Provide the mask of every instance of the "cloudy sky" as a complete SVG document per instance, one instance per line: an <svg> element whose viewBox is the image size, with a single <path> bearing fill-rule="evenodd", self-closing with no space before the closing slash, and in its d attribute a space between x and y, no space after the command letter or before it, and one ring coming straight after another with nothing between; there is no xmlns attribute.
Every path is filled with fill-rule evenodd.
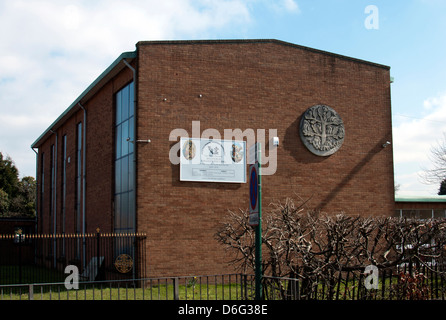
<svg viewBox="0 0 446 320"><path fill-rule="evenodd" d="M446 18L446 1L438 0L180 0L0 0L0 152L11 157L20 171L20 176L35 175L35 152L29 147L37 138L122 52L135 50L135 43L141 40L238 39L272 38L370 61L390 66L394 81L392 88L393 141L396 183L400 185L399 195L435 195L439 185L426 185L421 182L420 173L430 167L429 150L440 142L446 129Z"/></svg>

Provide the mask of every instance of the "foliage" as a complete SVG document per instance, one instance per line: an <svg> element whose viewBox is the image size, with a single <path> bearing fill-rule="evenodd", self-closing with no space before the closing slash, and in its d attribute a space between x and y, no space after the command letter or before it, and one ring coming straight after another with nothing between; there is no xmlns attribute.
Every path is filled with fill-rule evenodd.
<svg viewBox="0 0 446 320"><path fill-rule="evenodd" d="M429 157L432 164L432 168L428 169L424 169L424 171L421 176L425 183L430 184L441 184L446 178L446 133L443 133L444 136L442 141L441 141L435 146L431 148Z"/></svg>
<svg viewBox="0 0 446 320"><path fill-rule="evenodd" d="M27 217L35 217L35 202L36 182L33 177L23 177L20 181L19 176L19 172L11 158L8 155L5 159L3 155L0 151L0 217L10 217L14 216Z"/></svg>
<svg viewBox="0 0 446 320"><path fill-rule="evenodd" d="M446 220L415 220L393 217L365 217L342 214L332 215L318 212L305 208L305 201L297 206L291 199L287 199L284 204L278 203L273 205L270 210L265 210L262 217L262 266L265 273L276 277L296 277L302 280L302 288L304 292L313 290L321 281L333 287L342 271L363 272L367 266L374 265L380 269L398 266L408 262L429 267L424 261L440 261L444 255ZM254 230L248 224L248 212L241 210L239 213L230 212L229 216L216 233L216 237L219 242L234 253L230 262L245 272L253 271L255 266L255 251Z"/></svg>
<svg viewBox="0 0 446 320"><path fill-rule="evenodd" d="M0 213L9 212L9 204L10 206L9 196L3 189L0 189Z"/></svg>
<svg viewBox="0 0 446 320"><path fill-rule="evenodd" d="M438 195L446 195L446 179L441 182L439 190Z"/></svg>
<svg viewBox="0 0 446 320"><path fill-rule="evenodd" d="M397 299L402 300L427 300L429 293L429 289L426 283L426 276L421 273L416 272L412 275L409 273L400 272L398 282L394 287L394 289Z"/></svg>

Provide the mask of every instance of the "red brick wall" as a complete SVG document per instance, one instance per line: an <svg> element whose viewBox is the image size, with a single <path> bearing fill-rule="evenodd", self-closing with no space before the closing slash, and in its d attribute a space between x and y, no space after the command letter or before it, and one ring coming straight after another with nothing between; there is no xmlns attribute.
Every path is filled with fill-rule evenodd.
<svg viewBox="0 0 446 320"><path fill-rule="evenodd" d="M277 129L280 144L277 150L278 163L275 175L262 177L263 214L267 213L269 203L287 198L311 198L308 206L332 213L343 212L350 214L373 215L390 215L394 213L392 147L382 148L382 144L392 140L390 94L390 77L388 68L275 42L139 43L138 77L138 139L151 139L151 144L138 144L137 211L138 231L148 233L147 251L150 276L221 273L233 271L225 264L229 255L215 242L214 233L229 210L248 209L248 184L200 183L179 181L179 166L169 163L169 150L176 143L169 141L169 133L176 128L186 129L191 136L191 121L200 121L201 131L210 128L217 129L223 137L224 129ZM304 111L315 104L325 104L336 110L343 120L346 133L344 144L338 152L329 157L318 157L309 152L299 138L299 120Z"/></svg>
<svg viewBox="0 0 446 320"><path fill-rule="evenodd" d="M86 209L85 229L87 233L95 232L98 227L102 232L113 232L114 159L114 130L115 114L114 97L115 93L132 80L132 72L127 68L106 84L89 100L81 104L87 111L86 128ZM57 205L56 233L62 233L62 187L63 157L62 142L63 136L67 134L67 157L71 158L66 168L66 200L65 233L72 233L76 232L76 198L77 124L80 122L84 123L84 112L79 106L75 106L73 115L59 124L54 131L58 135L57 152ZM38 232L43 233L54 233L53 224L54 216L49 217L50 209L50 192L51 188L50 171L51 145L56 145L56 135L52 134L39 148L38 181ZM40 161L42 153L45 153L45 191L43 200L41 200L41 165ZM43 201L43 207L41 207L40 201Z"/></svg>
<svg viewBox="0 0 446 320"><path fill-rule="evenodd" d="M248 209L248 184L179 182L179 166L169 163L169 150L177 143L169 140L170 131L180 128L192 133L192 121L200 121L201 132L210 128L218 130L223 138L224 129L266 129L266 137L270 140L268 129L276 129L281 144L277 147L277 169L276 174L262 177L263 215L267 214L269 203L290 198L311 198L307 207L334 213L342 211L349 214L374 215L392 215L394 211L394 194L392 147L382 148L383 143L391 140L390 77L388 68L275 41L257 42L249 41L215 42L144 42L138 44L138 60L134 65L137 70L137 140L152 139L150 144L136 143L137 167L137 231L147 233L147 268L149 276L188 275L226 273L235 271L226 265L229 255L213 238L217 228L230 210ZM133 79L131 71L126 68L83 104L87 111L87 159L86 232L94 232L98 226L102 232L113 231L114 149L114 94ZM344 144L338 152L328 157L318 157L309 152L299 138L299 120L304 111L315 104L325 104L333 108L343 119L346 133ZM76 124L83 119L83 112L80 108L56 130L58 134L58 216L61 211L61 143L63 134L68 134L68 155L72 159L67 169L66 233L74 232L76 144ZM39 212L39 232L51 232L52 217L48 217L50 181L50 145L56 142L53 134L38 150L45 153L45 197L43 201L44 212Z"/></svg>
<svg viewBox="0 0 446 320"><path fill-rule="evenodd" d="M62 233L62 223L63 219L62 214L62 178L63 166L62 162L63 152L63 136L67 135L67 157L70 157L70 162L66 167L66 206L65 229L66 233L75 233L75 205L76 183L75 179L76 171L76 140L77 124L84 121L82 111L78 111L57 130L39 147L38 166L37 173L38 177L37 194L38 217L37 218L39 233L54 233L54 216L50 215L51 209L51 146L54 145L57 150L56 195L57 216L56 217L56 233ZM44 165L44 180L41 176L42 170L41 165ZM43 183L44 193L42 198L41 193ZM44 154L44 163L41 162L42 158L42 154ZM57 133L57 143L56 140L56 131Z"/></svg>

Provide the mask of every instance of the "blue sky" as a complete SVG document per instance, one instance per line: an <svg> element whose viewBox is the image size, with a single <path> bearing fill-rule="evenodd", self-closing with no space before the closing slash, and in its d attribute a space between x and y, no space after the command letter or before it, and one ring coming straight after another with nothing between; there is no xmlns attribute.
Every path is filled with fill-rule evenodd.
<svg viewBox="0 0 446 320"><path fill-rule="evenodd" d="M186 0L142 1L138 0L0 0L0 151L12 157L22 176L35 175L35 154L29 146L121 52L134 50L136 41L143 40L196 39L241 39L272 38L391 66L391 74L395 80L392 86L393 145L395 164L395 182L400 185L399 195L434 195L438 190L438 185L426 185L421 182L420 173L430 166L429 150L441 140L446 129L446 46L445 42L446 28L446 1L439 0ZM364 12L369 4L375 6L379 20L378 29L367 29L364 22L371 13Z"/></svg>

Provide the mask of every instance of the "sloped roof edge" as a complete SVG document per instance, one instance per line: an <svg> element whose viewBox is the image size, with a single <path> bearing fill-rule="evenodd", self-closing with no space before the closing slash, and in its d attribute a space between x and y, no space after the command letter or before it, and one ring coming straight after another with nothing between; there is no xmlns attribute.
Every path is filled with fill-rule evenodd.
<svg viewBox="0 0 446 320"><path fill-rule="evenodd" d="M121 62L124 60L130 61L136 58L136 51L132 52L125 52L120 55L106 70L102 72L100 76L85 89L81 94L60 116L41 134L31 146L31 148L38 148L41 143L45 140L47 136L51 134L51 130L53 130L57 128L61 120L75 112L79 106L79 103L84 102L90 98L93 94L97 92L109 78L114 76L126 66Z"/></svg>
<svg viewBox="0 0 446 320"><path fill-rule="evenodd" d="M352 61L390 70L390 66L389 66L351 57L322 50L304 46L280 40L274 39L224 39L220 40L159 40L139 41L136 45L137 47L143 45L189 45L212 44L226 44L261 43L275 43L281 45L293 47L299 49L330 56L336 57L340 59Z"/></svg>

